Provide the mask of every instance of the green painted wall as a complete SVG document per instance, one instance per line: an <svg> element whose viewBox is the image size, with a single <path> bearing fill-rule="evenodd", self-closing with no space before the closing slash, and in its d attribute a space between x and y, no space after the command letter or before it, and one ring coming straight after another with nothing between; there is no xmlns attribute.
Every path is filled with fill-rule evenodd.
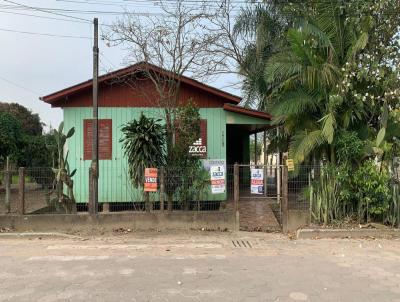
<svg viewBox="0 0 400 302"><path fill-rule="evenodd" d="M133 108L103 107L99 109L99 119L113 119L112 130L112 160L100 160L100 167L99 190L99 202L117 202L136 201L141 200L142 193L132 187L127 176L127 162L123 155L122 144L118 141L122 138L121 128L125 123L139 117L141 112L149 116L161 118L163 113L157 108ZM69 162L71 169L77 169L77 173L74 177L74 191L77 202L88 202L88 187L89 181L88 176L90 164L90 160L83 160L83 120L92 118L92 109L88 107L80 107L78 108L63 108L64 116L65 130L75 126L76 131L74 136L67 143L67 148L69 152ZM208 159L226 159L226 112L221 108L200 108L200 114L202 119L207 119L207 133ZM209 194L207 200L224 200L227 194L221 194L215 195Z"/></svg>

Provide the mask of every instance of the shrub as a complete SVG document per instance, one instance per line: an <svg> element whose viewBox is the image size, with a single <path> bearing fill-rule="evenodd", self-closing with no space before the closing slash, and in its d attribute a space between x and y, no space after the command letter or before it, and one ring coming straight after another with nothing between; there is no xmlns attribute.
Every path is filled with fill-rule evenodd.
<svg viewBox="0 0 400 302"><path fill-rule="evenodd" d="M389 184L390 182L390 174L385 170L379 171L376 164L371 159L363 163L355 172L352 178L352 182L354 186L355 195L358 202L358 216L360 220L367 220L367 223L371 218L374 220L380 219L381 222L387 213L389 209L389 202L391 197Z"/></svg>

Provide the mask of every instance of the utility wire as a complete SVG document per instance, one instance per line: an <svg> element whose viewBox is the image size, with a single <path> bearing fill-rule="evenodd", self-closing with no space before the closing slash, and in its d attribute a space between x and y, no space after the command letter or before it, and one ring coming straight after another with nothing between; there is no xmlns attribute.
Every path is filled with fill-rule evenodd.
<svg viewBox="0 0 400 302"><path fill-rule="evenodd" d="M17 15L33 17L45 19L57 20L62 21L78 23L84 24L88 24L88 22L84 21L75 20L67 19L52 17L38 15L22 13L7 11L0 10L0 13Z"/></svg>
<svg viewBox="0 0 400 302"><path fill-rule="evenodd" d="M5 78L0 76L0 79L16 87L20 88L29 92L35 95L35 96L39 96L41 94L31 89L18 84Z"/></svg>
<svg viewBox="0 0 400 302"><path fill-rule="evenodd" d="M83 36L64 35L55 34L45 33L33 32L27 31L11 30L13 29L0 28L0 31L17 33L34 35L47 36L52 37L67 38L86 39L92 39L91 37Z"/></svg>
<svg viewBox="0 0 400 302"><path fill-rule="evenodd" d="M3 0L4 2L11 3L15 5L27 8L33 10L40 11L45 13L49 13L65 17L79 20L89 22L87 23L92 23L92 21L90 20L74 16L67 15L59 13L53 12L51 12L47 10L36 7L29 6L12 1L8 0Z"/></svg>
<svg viewBox="0 0 400 302"><path fill-rule="evenodd" d="M8 9L32 9L44 12L62 15L66 17L73 18L77 18L88 22L92 22L90 20L62 14L61 13L79 14L83 15L84 14L90 14L113 15L157 15L166 15L162 12L141 12L119 11L97 10L90 10L68 9L54 8L36 7L32 7L21 5L25 7L13 6L15 7L8 7ZM391 12L386 12L381 15L392 15L396 14L396 15L400 12L399 10L395 10ZM315 3L330 3L330 0L316 0ZM238 7L231 10L233 12L240 12L241 8ZM218 2L212 1L207 0L206 4L209 3L218 4ZM292 3L303 3L299 0L297 0ZM243 4L254 4L254 2L248 3L243 1ZM2 0L11 3L16 3L9 0ZM256 3L261 4L261 1ZM202 1L197 3L203 3ZM237 4L240 2L234 2ZM192 0L190 1L196 1Z"/></svg>

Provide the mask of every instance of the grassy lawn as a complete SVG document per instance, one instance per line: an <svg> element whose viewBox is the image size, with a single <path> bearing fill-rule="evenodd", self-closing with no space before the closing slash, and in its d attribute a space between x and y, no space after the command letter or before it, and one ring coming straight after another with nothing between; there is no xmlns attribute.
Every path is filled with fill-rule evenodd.
<svg viewBox="0 0 400 302"><path fill-rule="evenodd" d="M19 180L19 175L12 175L11 182L11 184L18 184ZM33 183L34 181L34 179L33 179L29 176L25 176L25 183ZM0 174L0 184L3 185L4 183L4 174Z"/></svg>

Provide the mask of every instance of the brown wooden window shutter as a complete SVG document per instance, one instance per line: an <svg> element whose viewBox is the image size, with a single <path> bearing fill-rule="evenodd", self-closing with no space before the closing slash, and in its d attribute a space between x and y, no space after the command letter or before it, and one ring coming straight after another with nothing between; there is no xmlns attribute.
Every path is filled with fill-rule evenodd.
<svg viewBox="0 0 400 302"><path fill-rule="evenodd" d="M112 119L98 119L99 147L99 160L112 160ZM92 130L92 119L86 119L83 121L84 135L84 160L92 160L92 139L93 135Z"/></svg>

